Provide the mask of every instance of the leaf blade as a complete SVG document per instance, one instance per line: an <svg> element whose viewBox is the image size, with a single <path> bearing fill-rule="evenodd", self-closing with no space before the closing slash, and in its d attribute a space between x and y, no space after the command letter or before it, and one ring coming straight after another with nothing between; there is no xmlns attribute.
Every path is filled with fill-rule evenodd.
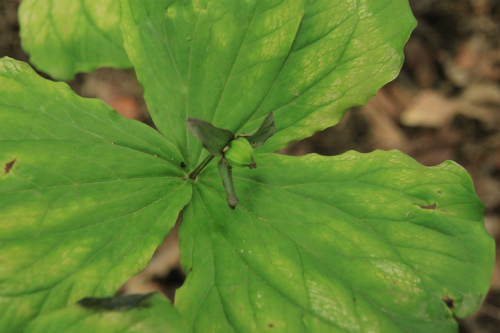
<svg viewBox="0 0 500 333"><path fill-rule="evenodd" d="M315 132L337 123L349 107L365 103L381 86L394 78L402 64L402 48L415 24L407 1L371 1L338 3L329 1L275 1L255 0L246 2L222 1L189 2L172 0L159 4L144 3L139 0L123 0L122 7L127 8L121 26L133 32L126 37L125 44L146 92L146 99L151 110L155 110L154 119L161 132L176 142L180 150L189 150L188 165L191 169L203 159L201 145L185 134L183 123L189 116L208 120L216 126L230 130L236 135L246 132L253 132L272 111L276 117L277 133L258 151L265 152L274 151L295 140L310 136ZM157 73L162 68L176 75ZM157 87L164 87L168 92L159 91Z"/></svg>
<svg viewBox="0 0 500 333"><path fill-rule="evenodd" d="M127 68L131 66L123 46L123 39L118 25L120 18L120 12L119 3L114 0L109 0L97 2L78 2L41 0L26 0L21 3L19 10L20 32L23 48L30 56L30 61L38 68L59 80L71 80L76 73L92 71L99 67Z"/></svg>
<svg viewBox="0 0 500 333"><path fill-rule="evenodd" d="M189 272L185 284L177 294L176 305L192 324L195 332L208 320L207 308L220 322L215 330L228 332L273 330L291 332L315 331L328 332L419 332L427 330L438 332L455 332L456 326L452 314L441 298L454 298L454 315L467 316L479 305L488 287L493 259L493 242L484 229L481 203L475 194L469 176L454 163L446 163L437 167L426 168L398 152L376 152L369 154L347 153L337 157L306 156L301 158L262 154L256 156L259 167L255 170L237 170L232 174L240 202L235 211L224 210L224 191L215 179L214 167L202 174L191 203L184 210L184 220L180 232L182 265ZM196 294L214 295L204 300L197 299ZM420 208L435 204L435 209Z"/></svg>
<svg viewBox="0 0 500 333"><path fill-rule="evenodd" d="M64 83L54 83L41 78L27 65L4 57L0 62L0 84L6 88L0 92L0 162L2 166L15 160L8 173L0 174L0 307L4 310L0 315L0 326L9 331L18 332L35 316L45 314L86 296L104 296L113 294L124 281L145 266L156 247L174 224L180 210L189 200L192 190L184 181L185 173L180 166L182 157L172 144L152 129L138 122L125 119L100 101L78 97Z"/></svg>

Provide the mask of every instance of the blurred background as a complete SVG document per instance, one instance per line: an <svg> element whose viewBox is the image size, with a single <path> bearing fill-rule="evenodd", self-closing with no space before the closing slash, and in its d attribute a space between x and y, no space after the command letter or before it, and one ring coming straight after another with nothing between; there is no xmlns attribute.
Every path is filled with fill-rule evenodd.
<svg viewBox="0 0 500 333"><path fill-rule="evenodd" d="M482 307L471 317L459 320L460 332L475 333L500 333L500 327L500 225L500 0L409 0L419 24L405 47L405 63L397 79L383 87L367 105L350 110L338 125L318 133L312 137L292 144L280 152L284 154L302 155L314 152L323 155L337 155L349 150L368 152L377 149L387 150L397 149L411 156L426 166L436 165L446 160L455 160L472 175L477 193L485 205L485 222L488 232L495 238L497 245L497 259L489 293ZM75 92L85 97L95 97L103 100L125 117L152 124L142 97L143 91L132 70L101 69L89 74L78 74L75 80L68 82ZM150 265L120 289L119 293L133 293L160 290L172 299L176 288L181 285L184 277L179 265L178 240L174 230L156 252ZM0 0L0 57L7 56L24 61L30 60L21 48L17 12L20 0Z"/></svg>

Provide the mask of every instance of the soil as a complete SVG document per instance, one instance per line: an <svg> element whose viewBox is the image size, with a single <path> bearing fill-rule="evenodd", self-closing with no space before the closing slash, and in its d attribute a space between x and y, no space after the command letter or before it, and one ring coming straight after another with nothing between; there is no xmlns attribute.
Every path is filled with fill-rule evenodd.
<svg viewBox="0 0 500 333"><path fill-rule="evenodd" d="M485 205L485 222L487 230L497 241L497 258L490 290L482 307L472 316L459 320L460 332L499 333L500 324L500 225L500 0L409 0L419 24L405 47L405 63L397 79L383 87L367 105L350 110L338 125L318 133L310 138L294 143L282 150L282 154L301 155L314 152L324 155L337 155L349 150L368 152L377 149L398 149L411 156L424 165L436 165L446 160L455 160L472 175L477 193ZM101 98L125 116L151 124L142 96L142 89L131 70L101 69L91 74L80 74L70 84L75 91L83 96ZM184 276L179 266L176 231L174 231L156 253L149 267L120 289L119 293L162 291L173 299L175 288L182 283ZM0 57L7 56L27 62L28 57L21 48L16 11L20 0L0 0Z"/></svg>

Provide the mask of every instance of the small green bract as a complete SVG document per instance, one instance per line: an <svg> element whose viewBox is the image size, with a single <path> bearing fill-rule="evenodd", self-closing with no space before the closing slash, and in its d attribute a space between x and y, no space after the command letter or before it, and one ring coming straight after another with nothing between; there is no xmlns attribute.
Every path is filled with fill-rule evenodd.
<svg viewBox="0 0 500 333"><path fill-rule="evenodd" d="M248 141L243 137L238 137L230 142L228 149L224 153L224 157L227 162L232 166L237 166L248 167L251 169L256 167L256 164L254 160L254 150Z"/></svg>

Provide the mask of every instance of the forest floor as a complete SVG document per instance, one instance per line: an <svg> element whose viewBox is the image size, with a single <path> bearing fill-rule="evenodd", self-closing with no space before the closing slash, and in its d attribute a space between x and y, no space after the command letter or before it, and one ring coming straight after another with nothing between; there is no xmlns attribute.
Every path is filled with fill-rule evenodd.
<svg viewBox="0 0 500 333"><path fill-rule="evenodd" d="M478 194L485 206L485 222L487 230L497 241L497 259L489 293L482 307L472 316L459 320L461 333L498 333L500 329L500 198L500 0L409 0L419 24L405 47L405 62L398 78L385 86L364 106L351 109L340 123L309 138L292 144L280 152L285 154L302 155L315 152L324 155L337 155L349 150L366 151L397 149L411 156L424 165L437 165L446 160L456 161L471 174ZM131 70L101 69L91 74L80 74L69 84L80 96L101 98L126 117L151 123L142 95L142 89ZM179 264L176 233L172 233L158 250L148 268L122 288L121 292L145 292L159 289L173 299L175 288L182 284L183 274ZM18 33L17 12L18 0L0 0L0 57L6 55L19 60L28 61L28 57L21 48Z"/></svg>

